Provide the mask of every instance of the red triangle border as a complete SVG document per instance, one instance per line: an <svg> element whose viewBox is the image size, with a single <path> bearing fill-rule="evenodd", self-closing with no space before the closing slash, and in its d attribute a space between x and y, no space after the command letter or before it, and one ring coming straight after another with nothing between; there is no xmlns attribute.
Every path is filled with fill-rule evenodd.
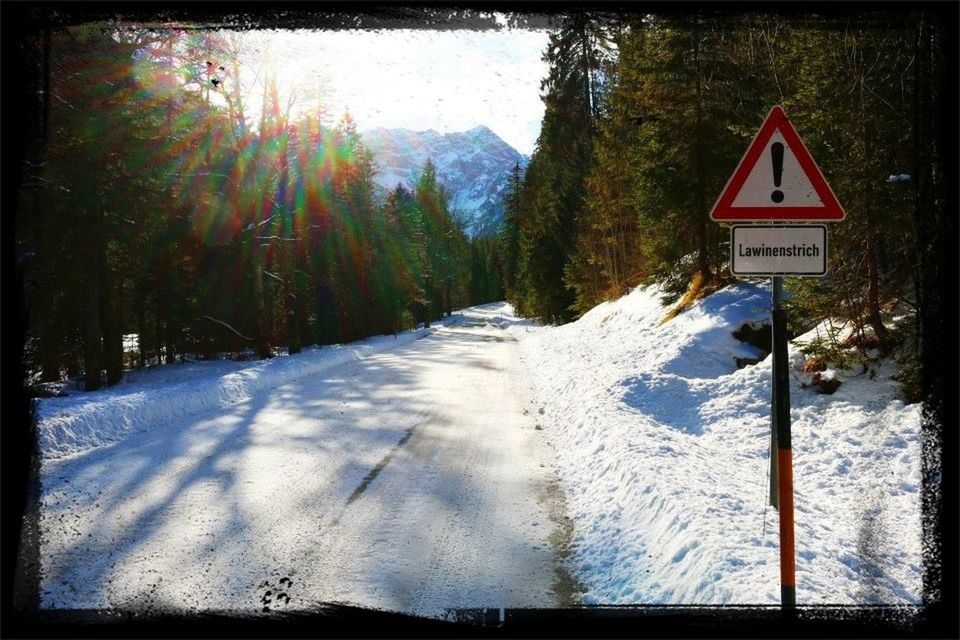
<svg viewBox="0 0 960 640"><path fill-rule="evenodd" d="M845 219L845 213L838 200L795 129L781 107L777 105L772 108L710 212L711 220L720 222L789 220L802 221L839 221ZM733 202L764 151L769 140L778 129L781 133L824 205L820 207L782 207L772 206L750 207L732 207Z"/></svg>

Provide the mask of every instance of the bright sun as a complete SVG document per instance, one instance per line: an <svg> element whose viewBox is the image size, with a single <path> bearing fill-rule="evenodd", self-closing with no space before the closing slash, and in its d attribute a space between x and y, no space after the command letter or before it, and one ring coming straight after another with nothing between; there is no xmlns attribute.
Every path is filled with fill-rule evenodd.
<svg viewBox="0 0 960 640"><path fill-rule="evenodd" d="M240 33L249 54L241 66L240 82L245 96L247 114L257 118L264 79L269 71L276 75L282 102L294 97L293 109L302 112L319 111L328 124L333 124L348 110L361 130L379 127L401 127L414 130L461 131L483 124L497 132L503 139L523 153L531 154L544 112L539 95L539 86L548 69L541 58L547 42L546 30L465 31L438 31L399 29L375 31L341 31L275 30Z"/></svg>

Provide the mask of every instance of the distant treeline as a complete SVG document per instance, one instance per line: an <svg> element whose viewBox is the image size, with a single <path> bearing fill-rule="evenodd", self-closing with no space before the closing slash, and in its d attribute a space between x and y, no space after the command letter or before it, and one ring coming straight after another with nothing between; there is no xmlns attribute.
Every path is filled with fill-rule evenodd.
<svg viewBox="0 0 960 640"><path fill-rule="evenodd" d="M853 327L864 363L872 347L884 352L905 346L905 377L916 376L917 323L937 292L921 286L921 272L943 258L935 235L944 218L942 157L937 132L943 121L944 64L938 23L920 13L888 12L848 18L795 18L757 15L632 16L594 19L587 14L574 14L551 36L545 56L550 73L541 86L546 108L540 138L524 176L516 166L501 241L506 294L520 312L550 322L568 322L600 302L624 294L630 287L655 281L667 283L669 302L687 292L688 300L730 282L727 227L708 220L709 211L772 105L782 104L846 210L847 220L830 225L829 276L821 279L787 281L796 329L831 316ZM850 345L827 344L823 353L836 361ZM908 315L894 326L893 313Z"/></svg>
<svg viewBox="0 0 960 640"><path fill-rule="evenodd" d="M276 66L264 62L245 34L204 31L169 31L98 24L43 33L34 41L39 69L34 139L21 192L16 246L28 305L27 370L43 382L83 375L88 391L120 380L125 367L251 350L264 359L283 349L294 354L306 345L339 343L428 323L464 306L503 298L495 239L470 241L448 209L446 194L429 160L415 185L400 185L383 201L375 196L373 160L348 115L335 128L321 125L322 96L315 96L317 108L304 110L278 83ZM257 87L240 87L241 66L258 66ZM124 334L138 334L139 350L124 353Z"/></svg>

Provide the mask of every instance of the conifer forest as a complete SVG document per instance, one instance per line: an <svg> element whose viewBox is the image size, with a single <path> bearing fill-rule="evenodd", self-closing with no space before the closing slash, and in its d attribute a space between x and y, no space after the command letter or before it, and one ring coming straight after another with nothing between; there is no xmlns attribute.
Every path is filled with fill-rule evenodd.
<svg viewBox="0 0 960 640"><path fill-rule="evenodd" d="M404 630L412 620L492 626L522 635L555 609L601 634L623 612L594 605L741 606L775 636L788 619L791 635L927 635L954 606L956 539L947 513L955 484L957 290L957 3L850 3L442 5L235 7L68 5L24 1L3 5L4 201L4 385L13 418L3 424L3 461L24 468L2 491L21 536L6 537L4 589L27 614L62 622L137 622L196 620L242 635L275 628L246 626L253 618L325 629L329 612L361 607ZM624 618L631 628L694 636L712 624L741 636L726 612L674 609ZM865 607L835 629L808 615L818 607Z"/></svg>
<svg viewBox="0 0 960 640"><path fill-rule="evenodd" d="M705 216L770 105L782 104L822 167L849 216L831 238L831 277L791 282L798 323L838 312L888 350L917 338L916 319L891 333L880 318L883 307L905 301L920 314L927 294L918 283L920 265L935 259L934 220L945 187L938 139L942 34L918 12L858 19L726 14L666 15L576 13L560 20L543 54L550 73L541 83L544 122L529 167L511 166L503 227L497 236L467 238L430 163L423 167L418 181L376 199L372 179L375 165L348 114L326 127L322 94L283 95L271 66L261 63L258 93L239 85L240 67L253 59L243 32L157 30L134 25L89 24L44 32L34 44L43 79L36 101L35 135L21 187L16 246L29 308L28 368L44 382L83 374L88 390L117 382L124 368L252 349L260 359L307 345L345 342L436 321L455 308L507 297L523 315L561 324L645 281L666 281L675 296L716 289L729 281L726 231ZM137 357L124 359L123 334L139 335ZM249 102L260 102L253 120Z"/></svg>

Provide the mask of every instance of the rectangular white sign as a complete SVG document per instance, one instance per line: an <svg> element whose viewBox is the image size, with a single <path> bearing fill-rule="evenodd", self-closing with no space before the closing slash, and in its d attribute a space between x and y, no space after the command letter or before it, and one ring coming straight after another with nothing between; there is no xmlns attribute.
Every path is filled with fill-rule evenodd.
<svg viewBox="0 0 960 640"><path fill-rule="evenodd" d="M731 227L731 271L734 275L753 276L778 276L783 275L821 277L827 273L827 231L825 225L799 225L735 225Z"/></svg>

